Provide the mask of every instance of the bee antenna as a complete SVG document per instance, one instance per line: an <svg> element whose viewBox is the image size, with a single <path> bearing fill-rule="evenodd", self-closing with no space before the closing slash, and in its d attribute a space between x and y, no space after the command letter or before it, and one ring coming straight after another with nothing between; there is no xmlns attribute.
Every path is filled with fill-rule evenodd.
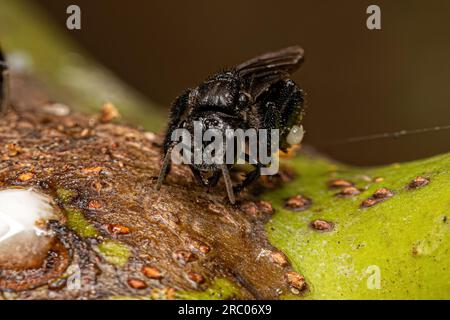
<svg viewBox="0 0 450 320"><path fill-rule="evenodd" d="M167 151L164 157L162 165L158 178L157 182L155 186L155 190L159 191L165 178L169 172L171 161L171 155L173 147L174 146L170 146Z"/></svg>

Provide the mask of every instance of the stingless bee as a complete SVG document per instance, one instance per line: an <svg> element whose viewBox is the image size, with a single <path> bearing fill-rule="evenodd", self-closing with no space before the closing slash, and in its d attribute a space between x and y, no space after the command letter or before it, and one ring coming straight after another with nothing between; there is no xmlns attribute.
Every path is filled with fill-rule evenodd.
<svg viewBox="0 0 450 320"><path fill-rule="evenodd" d="M164 141L163 150L163 162L156 186L156 190L160 189L164 179L171 169L171 153L177 142L172 141L172 133L177 129L186 129L190 132L194 131L194 122L200 123L203 132L209 129L219 130L225 134L226 129L279 129L279 149L285 151L292 145L300 143L303 134L302 125L304 93L290 78L291 74L299 68L304 58L304 50L298 46L293 46L265 54L256 57L225 71L213 75L197 87L185 90L174 102L171 107L168 128ZM242 183L233 187L229 172L233 164L208 164L200 163L189 164L191 170L197 183L206 187L214 187L223 175L230 203L235 204L235 195L258 178L261 174L261 168L265 166L258 159L254 162L249 161L249 156L245 153L245 160L253 166L254 170L246 174L245 178ZM269 148L270 138L267 143Z"/></svg>

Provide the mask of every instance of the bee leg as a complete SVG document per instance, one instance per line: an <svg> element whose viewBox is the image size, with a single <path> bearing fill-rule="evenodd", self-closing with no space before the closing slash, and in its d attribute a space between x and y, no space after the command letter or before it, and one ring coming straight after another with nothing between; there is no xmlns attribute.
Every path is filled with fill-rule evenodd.
<svg viewBox="0 0 450 320"><path fill-rule="evenodd" d="M170 171L171 167L171 155L174 145L172 145L167 148L167 152L165 154L160 172L158 178L155 188L155 190L160 190L160 189L165 178Z"/></svg>
<svg viewBox="0 0 450 320"><path fill-rule="evenodd" d="M239 194L244 188L248 186L260 177L261 173L261 168L265 166L259 162L255 163L251 163L249 155L245 154L245 161L251 164L256 169L246 174L244 181L240 184L234 187L233 189L236 194Z"/></svg>
<svg viewBox="0 0 450 320"><path fill-rule="evenodd" d="M226 164L222 164L221 166L222 174L224 178L226 188L229 200L231 204L235 204L235 197L234 195L232 183L228 167Z"/></svg>
<svg viewBox="0 0 450 320"><path fill-rule="evenodd" d="M233 190L236 194L239 194L244 188L248 186L260 177L261 173L261 167L264 165L258 164L252 166L256 167L254 168L256 169L250 172L251 173L246 174L244 181L240 184L234 187Z"/></svg>
<svg viewBox="0 0 450 320"><path fill-rule="evenodd" d="M292 80L281 80L272 85L267 95L264 99L261 105L260 115L263 120L262 126L267 129L279 129L280 133L279 148L285 152L290 146L287 142L287 136L290 128L294 125L299 126L303 113L304 93ZM268 148L270 148L270 135L268 138Z"/></svg>
<svg viewBox="0 0 450 320"><path fill-rule="evenodd" d="M215 171L212 176L208 178L208 187L215 187L217 184L221 176L221 172L219 171Z"/></svg>

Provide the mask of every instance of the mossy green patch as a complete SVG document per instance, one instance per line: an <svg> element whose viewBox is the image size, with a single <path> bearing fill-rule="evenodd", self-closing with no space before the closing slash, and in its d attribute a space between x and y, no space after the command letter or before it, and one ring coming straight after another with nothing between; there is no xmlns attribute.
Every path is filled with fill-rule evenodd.
<svg viewBox="0 0 450 320"><path fill-rule="evenodd" d="M235 298L239 298L240 294L239 291L233 283L227 279L223 278L215 278L205 291L182 291L176 292L176 299L197 300L219 300Z"/></svg>
<svg viewBox="0 0 450 320"><path fill-rule="evenodd" d="M131 256L131 252L129 248L125 245L117 241L111 240L107 240L98 245L99 252L106 261L119 267L123 267L127 263L130 256Z"/></svg>
<svg viewBox="0 0 450 320"><path fill-rule="evenodd" d="M62 188L58 188L56 192L56 194L58 198L63 204L68 204L75 196L76 198L77 193L74 191Z"/></svg>
<svg viewBox="0 0 450 320"><path fill-rule="evenodd" d="M286 253L296 270L305 276L310 287L309 299L450 299L450 222L447 218L450 214L450 153L424 160L369 169L348 167L320 159L314 159L303 156L289 161L298 173L298 178L282 188L264 195L274 206L276 213L266 226L272 244ZM353 181L364 192L350 198L341 198L334 196L337 191L327 188L327 182L335 177ZM303 212L293 212L282 207L286 197L302 194L314 200L312 206ZM361 208L360 203L382 186L394 191L394 196L370 208ZM316 219L327 220L336 224L332 232L319 232L310 228L310 222ZM416 176L422 176L430 179L430 184L410 191L407 186ZM383 177L378 182L374 182L374 177Z"/></svg>
<svg viewBox="0 0 450 320"><path fill-rule="evenodd" d="M86 219L81 211L76 209L70 208L65 208L66 215L67 219L67 226L72 230L78 235L83 238L90 237L97 237L100 235L96 228Z"/></svg>

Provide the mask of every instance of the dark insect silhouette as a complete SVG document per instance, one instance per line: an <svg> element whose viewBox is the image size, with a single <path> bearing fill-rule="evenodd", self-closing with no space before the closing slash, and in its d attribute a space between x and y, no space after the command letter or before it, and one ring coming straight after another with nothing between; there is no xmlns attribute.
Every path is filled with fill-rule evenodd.
<svg viewBox="0 0 450 320"><path fill-rule="evenodd" d="M4 112L6 109L8 103L9 85L9 79L8 68L2 51L0 47L0 113Z"/></svg>
<svg viewBox="0 0 450 320"><path fill-rule="evenodd" d="M173 131L183 127L193 134L193 121L199 121L202 125L202 130L213 129L223 132L227 129L279 129L279 149L286 151L289 146L301 142L302 130L300 126L303 114L303 91L289 78L292 73L297 70L303 61L304 53L303 49L298 46L293 46L258 56L231 69L215 74L195 88L185 90L174 102L171 108L168 129L165 137L163 149L163 162L156 186L156 190L160 189L164 179L171 169L171 153L174 147L178 143L171 140ZM233 188L229 172L233 164L189 164L197 183L206 187L211 187L215 186L223 174L230 203L235 204L235 195L259 177L264 166L259 160L250 161L249 155L245 153L245 161L249 162L255 169L246 174L244 181ZM271 147L269 139L267 148Z"/></svg>

